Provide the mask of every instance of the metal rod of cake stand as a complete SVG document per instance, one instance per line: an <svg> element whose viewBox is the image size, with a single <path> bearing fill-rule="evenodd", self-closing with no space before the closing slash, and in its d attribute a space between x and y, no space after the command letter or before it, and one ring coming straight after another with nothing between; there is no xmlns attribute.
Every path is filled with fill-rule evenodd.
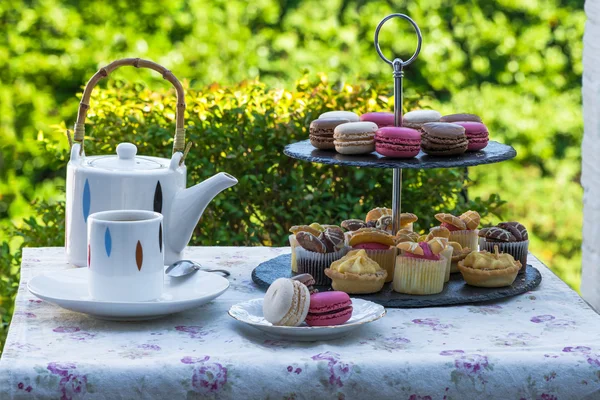
<svg viewBox="0 0 600 400"><path fill-rule="evenodd" d="M422 43L422 36L419 27L411 18L404 14L395 13L389 15L382 19L375 30L374 41L376 51L382 60L393 67L394 73L394 108L395 126L399 127L402 126L403 82L403 67L411 64L417 57L420 51ZM393 18L400 18L409 22L413 27L417 36L417 46L413 55L406 61L397 58L392 61L386 58L382 52L379 43L379 33L385 22ZM393 175L392 212L392 225L393 233L395 233L400 229L401 217L401 200L402 178L402 168L393 168Z"/></svg>
<svg viewBox="0 0 600 400"><path fill-rule="evenodd" d="M403 110L402 106L403 102L403 64L401 59L395 58L392 64L394 71L394 114L395 126L399 127L402 126L402 122ZM392 211L392 231L394 235L400 228L401 224L401 202L402 180L402 168L394 168L393 173Z"/></svg>

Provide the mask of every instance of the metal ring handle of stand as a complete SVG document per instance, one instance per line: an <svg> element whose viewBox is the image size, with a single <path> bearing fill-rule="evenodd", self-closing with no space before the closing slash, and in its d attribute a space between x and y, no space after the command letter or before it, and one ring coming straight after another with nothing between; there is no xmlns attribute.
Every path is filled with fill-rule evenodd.
<svg viewBox="0 0 600 400"><path fill-rule="evenodd" d="M395 13L387 16L379 23L375 31L374 42L377 53L383 61L392 66L393 70L394 84L394 112L395 126L400 127L402 124L403 86L403 67L409 65L416 59L420 52L422 43L422 35L417 23L405 14ZM379 33L383 25L392 18L400 18L406 20L411 23L417 35L417 47L413 55L407 61L403 61L399 58L395 58L392 62L384 56L379 45ZM401 223L401 201L402 179L402 169L398 168L393 168L393 175L392 210L392 229L394 234L400 229Z"/></svg>
<svg viewBox="0 0 600 400"><path fill-rule="evenodd" d="M175 87L177 95L176 118L176 129L174 137L173 152L184 152L181 162L183 161L189 150L191 142L185 147L184 109L186 108L184 90L178 79L174 76L170 70L152 61L138 58L126 58L117 60L98 70L87 83L79 106L77 120L74 127L74 134L73 141L81 144L81 151L83 153L85 129L85 121L87 113L90 107L89 103L92 91L99 81L109 76L112 71L122 66L133 66L137 68L147 68L161 73L164 79L168 81ZM68 132L67 132L70 142L72 142Z"/></svg>
<svg viewBox="0 0 600 400"><path fill-rule="evenodd" d="M411 64L417 57L420 52L421 47L422 43L422 35L417 23L405 14L395 13L396 14L391 14L381 20L376 29L375 34L374 41L376 50L381 59L390 65L393 65L393 62L386 58L383 54L380 48L379 43L379 33L384 24L389 20L393 18L400 18L409 21L415 30L418 40L417 47L414 53L406 62L402 62L402 66L407 66Z"/></svg>

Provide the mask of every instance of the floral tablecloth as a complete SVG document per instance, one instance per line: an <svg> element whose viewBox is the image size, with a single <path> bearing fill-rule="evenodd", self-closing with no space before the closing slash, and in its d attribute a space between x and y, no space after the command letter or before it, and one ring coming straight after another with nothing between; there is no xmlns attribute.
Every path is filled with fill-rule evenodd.
<svg viewBox="0 0 600 400"><path fill-rule="evenodd" d="M14 317L0 364L0 398L104 399L135 398L175 399L182 398L295 399L339 398L352 399L567 399L600 399L600 318L582 299L535 258L530 255L530 262L542 272L543 282L537 290L507 300L477 305L416 309L389 309L386 317L340 340L309 343L274 340L230 318L226 312L234 303L264 295L249 278L256 264L290 250L285 248L194 247L188 250L188 256L201 262L205 267L226 268L232 272L230 289L214 302L190 311L153 321L134 323L107 322L65 310L40 300L27 292L26 283L34 274L68 268L62 248L26 249L23 256L22 275Z"/></svg>

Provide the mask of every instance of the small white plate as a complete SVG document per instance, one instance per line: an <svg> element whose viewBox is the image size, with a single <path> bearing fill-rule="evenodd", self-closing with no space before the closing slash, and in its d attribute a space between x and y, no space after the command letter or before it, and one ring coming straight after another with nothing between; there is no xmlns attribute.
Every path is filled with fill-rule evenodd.
<svg viewBox="0 0 600 400"><path fill-rule="evenodd" d="M74 268L48 274L43 274L36 276L29 281L27 287L32 294L42 299L66 309L87 314L100 319L123 321L136 321L152 319L179 312L202 305L216 298L226 291L229 286L228 280L218 274L199 271L190 276L179 278L172 278L165 275L165 286L162 297L154 301L136 302L116 302L96 300L89 295L88 288L88 268Z"/></svg>
<svg viewBox="0 0 600 400"><path fill-rule="evenodd" d="M341 325L331 326L309 326L304 323L298 327L274 326L264 319L262 310L263 298L259 298L236 304L231 307L229 311L230 316L239 321L249 325L266 333L267 335L281 339L301 341L306 341L329 340L339 338L364 325L382 318L386 313L385 308L378 304L361 299L352 299L353 312L351 318L345 323Z"/></svg>

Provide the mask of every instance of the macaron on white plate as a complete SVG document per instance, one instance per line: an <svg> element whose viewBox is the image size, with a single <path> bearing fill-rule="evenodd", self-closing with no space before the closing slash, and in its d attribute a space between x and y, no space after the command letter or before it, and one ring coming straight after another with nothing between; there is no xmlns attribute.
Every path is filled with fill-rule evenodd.
<svg viewBox="0 0 600 400"><path fill-rule="evenodd" d="M165 275L165 284L162 296L156 300L139 302L119 302L95 300L88 293L88 268L73 268L49 274L43 274L36 276L29 281L27 286L29 291L39 298L69 310L87 314L100 319L123 321L136 321L152 319L179 312L205 304L216 298L226 291L229 286L229 281L220 275L202 271L198 271L191 275L181 278L172 278Z"/></svg>
<svg viewBox="0 0 600 400"><path fill-rule="evenodd" d="M264 332L268 335L275 338L287 340L304 341L333 340L342 337L362 326L382 318L386 313L385 308L378 304L362 299L352 299L353 312L351 318L345 323L341 325L329 326L309 326L304 323L298 327L280 326L274 326L263 318L263 298L258 298L233 305L229 311L229 315L240 322L244 323Z"/></svg>

